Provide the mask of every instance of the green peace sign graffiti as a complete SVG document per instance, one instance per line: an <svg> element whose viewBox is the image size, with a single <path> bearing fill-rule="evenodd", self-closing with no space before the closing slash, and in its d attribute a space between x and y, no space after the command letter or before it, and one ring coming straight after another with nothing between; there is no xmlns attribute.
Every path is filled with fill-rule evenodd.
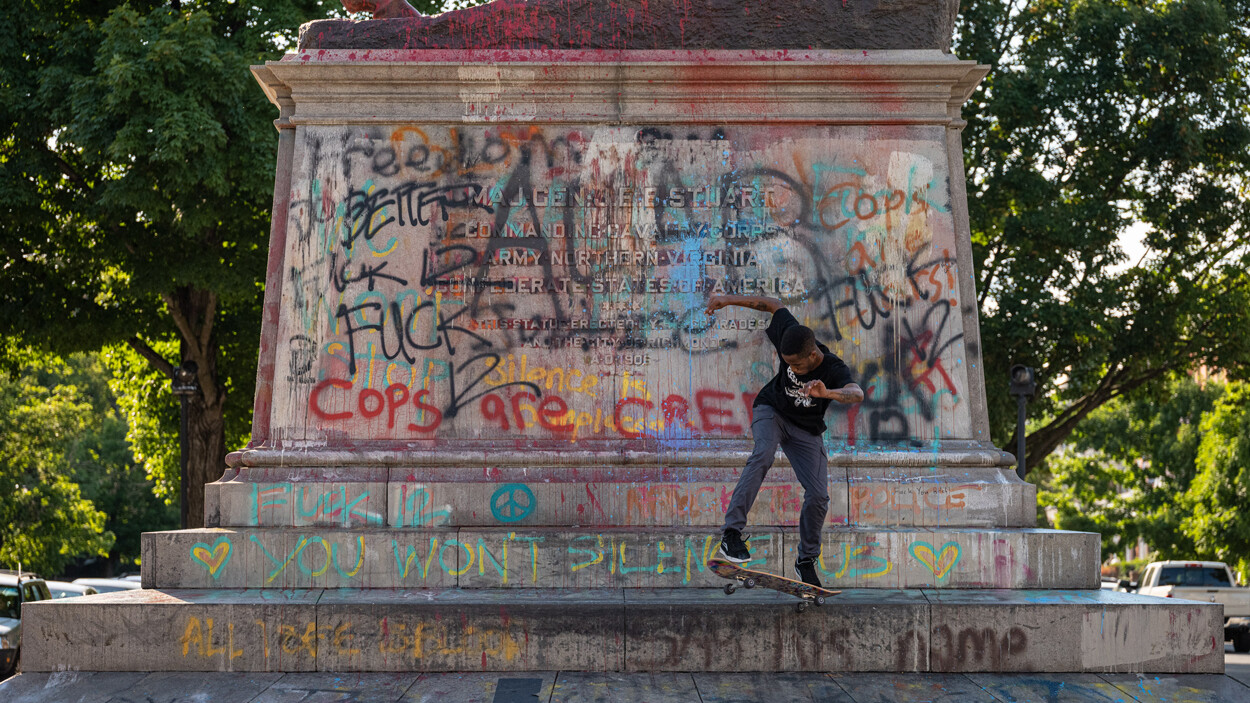
<svg viewBox="0 0 1250 703"><path fill-rule="evenodd" d="M504 484L492 494L490 506L492 515L501 522L508 523L517 522L523 519L533 512L536 502L534 495L526 485L518 483Z"/></svg>

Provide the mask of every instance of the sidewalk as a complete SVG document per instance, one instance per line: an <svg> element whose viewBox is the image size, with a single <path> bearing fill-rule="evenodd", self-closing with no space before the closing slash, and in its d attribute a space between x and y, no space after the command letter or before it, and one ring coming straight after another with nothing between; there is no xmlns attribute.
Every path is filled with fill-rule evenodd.
<svg viewBox="0 0 1250 703"><path fill-rule="evenodd" d="M1233 703L1250 702L1250 675L1026 674L687 674L683 673L631 674L564 672L532 672L443 674L223 673L113 673L63 672L50 674L24 674L0 683L0 701L7 703L321 703L339 702L378 703L726 703L766 701L770 703L1093 703Z"/></svg>

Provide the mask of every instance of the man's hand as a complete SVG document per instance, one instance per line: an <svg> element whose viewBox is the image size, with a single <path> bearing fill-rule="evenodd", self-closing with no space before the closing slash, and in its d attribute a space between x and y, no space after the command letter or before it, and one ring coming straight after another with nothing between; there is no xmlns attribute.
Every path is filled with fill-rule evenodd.
<svg viewBox="0 0 1250 703"><path fill-rule="evenodd" d="M804 392L813 397L828 399L846 404L850 404L862 402L864 395L862 390L856 383L850 383L840 389L827 389L824 383L818 379L807 383L803 388Z"/></svg>
<svg viewBox="0 0 1250 703"><path fill-rule="evenodd" d="M708 301L705 311L706 314L711 314L720 309L725 307L730 304L725 296L713 296Z"/></svg>

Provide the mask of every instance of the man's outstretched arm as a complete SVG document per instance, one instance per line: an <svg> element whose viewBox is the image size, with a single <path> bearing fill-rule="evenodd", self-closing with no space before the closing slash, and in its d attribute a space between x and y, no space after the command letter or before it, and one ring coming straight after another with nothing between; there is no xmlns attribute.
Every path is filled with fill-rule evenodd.
<svg viewBox="0 0 1250 703"><path fill-rule="evenodd" d="M709 299L705 312L710 314L719 309L730 306L737 306L771 313L775 313L786 306L780 299L762 296L720 295Z"/></svg>
<svg viewBox="0 0 1250 703"><path fill-rule="evenodd" d="M803 389L811 396L833 400L840 403L849 404L863 402L864 394L861 388L854 382L850 383L839 389L828 389L821 380L816 380L807 383Z"/></svg>

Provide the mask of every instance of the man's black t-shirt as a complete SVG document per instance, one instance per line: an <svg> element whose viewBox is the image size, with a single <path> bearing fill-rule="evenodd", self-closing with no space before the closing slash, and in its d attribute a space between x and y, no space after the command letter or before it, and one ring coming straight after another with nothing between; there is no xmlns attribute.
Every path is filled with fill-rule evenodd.
<svg viewBox="0 0 1250 703"><path fill-rule="evenodd" d="M779 369L777 374L761 389L752 406L766 405L771 407L788 420L812 434L823 434L826 428L823 418L831 400L804 395L802 388L808 382L820 379L829 390L841 389L854 380L849 368L823 344L817 341L817 347L825 355L822 363L810 373L797 375L781 357L780 346L783 335L787 329L800 324L788 309L783 308L774 313L772 320L765 333L778 351Z"/></svg>

